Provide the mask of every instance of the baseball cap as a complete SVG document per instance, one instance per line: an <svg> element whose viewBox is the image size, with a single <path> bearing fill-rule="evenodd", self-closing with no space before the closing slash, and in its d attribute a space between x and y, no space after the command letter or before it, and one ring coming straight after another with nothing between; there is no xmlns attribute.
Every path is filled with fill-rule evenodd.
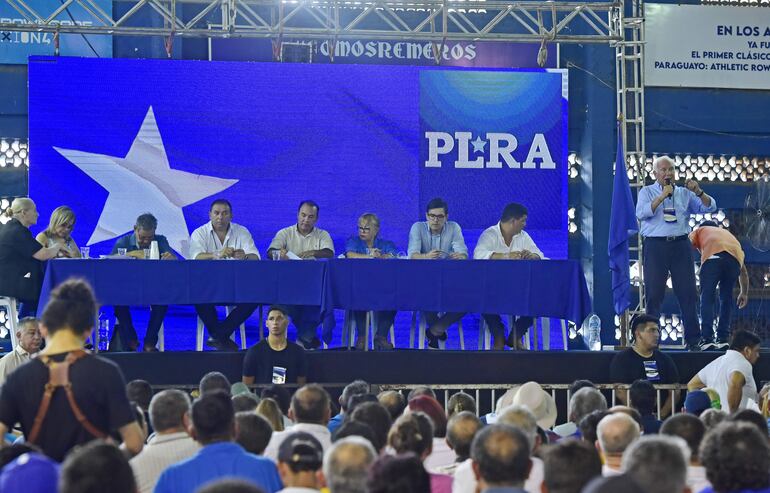
<svg viewBox="0 0 770 493"><path fill-rule="evenodd" d="M40 453L25 453L4 467L0 476L0 490L4 493L45 493L57 491L57 486L59 474L59 464Z"/></svg>
<svg viewBox="0 0 770 493"><path fill-rule="evenodd" d="M308 433L304 432L296 432L288 435L281 444L278 451L278 461L288 464L295 472L303 470L317 470L321 468L323 461L324 450L321 444L315 437Z"/></svg>
<svg viewBox="0 0 770 493"><path fill-rule="evenodd" d="M705 410L712 407L711 399L705 391L698 390L688 392L684 402L684 407L686 412L698 416Z"/></svg>

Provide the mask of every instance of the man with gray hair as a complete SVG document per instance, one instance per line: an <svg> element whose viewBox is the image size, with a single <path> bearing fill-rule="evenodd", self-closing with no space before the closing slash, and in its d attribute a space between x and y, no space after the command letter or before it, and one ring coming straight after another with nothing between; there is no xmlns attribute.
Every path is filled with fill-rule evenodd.
<svg viewBox="0 0 770 493"><path fill-rule="evenodd" d="M345 417L348 405L348 402L353 395L360 395L369 393L369 384L363 380L358 379L345 386L339 398L340 412L329 420L327 427L332 435L340 427Z"/></svg>
<svg viewBox="0 0 770 493"><path fill-rule="evenodd" d="M533 456L541 444L536 417L527 407L519 405L514 405L504 408L495 423L509 426L517 429L526 437L529 447L531 466L523 486L524 490L530 493L540 493L544 470L542 459ZM469 460L457 466L452 489L453 493L472 493L476 491L477 485L477 477L473 470L472 461Z"/></svg>
<svg viewBox="0 0 770 493"><path fill-rule="evenodd" d="M597 389L593 387L583 387L573 393L569 401L568 418L568 422L564 424L554 427L554 432L563 437L573 437L580 438L580 434L577 424L585 417L595 411L604 411L608 408L606 399L602 393Z"/></svg>
<svg viewBox="0 0 770 493"><path fill-rule="evenodd" d="M478 479L478 491L482 493L494 491L510 493L524 493L528 491L522 488L531 468L530 447L530 440L522 431L512 426L504 424L494 424L486 427L478 433L473 442L471 451L473 471Z"/></svg>
<svg viewBox="0 0 770 493"><path fill-rule="evenodd" d="M480 419L474 413L467 411L461 411L450 418L447 425L446 443L454 452L456 457L454 463L437 468L435 472L448 475L453 476L459 465L470 459L470 450L473 439L482 426Z"/></svg>
<svg viewBox="0 0 770 493"><path fill-rule="evenodd" d="M640 233L644 240L643 276L647 302L646 313L658 319L666 290L666 282L670 272L673 287L681 308L684 328L684 336L688 349L692 351L700 350L701 334L697 311L697 295L693 265L692 249L688 236L690 232L689 219L691 214L700 214L716 212L716 201L702 190L696 181L688 179L684 187L676 186L675 163L667 156L659 156L653 163L656 182L639 190L636 215L640 223Z"/></svg>
<svg viewBox="0 0 770 493"><path fill-rule="evenodd" d="M377 455L371 443L362 437L350 436L336 441L325 453L323 463L323 473L327 487L331 493L366 493L366 482L369 468L376 459Z"/></svg>
<svg viewBox="0 0 770 493"><path fill-rule="evenodd" d="M169 466L193 456L198 452L201 446L188 435L187 430L190 426L190 401L188 395L179 390L170 389L162 391L155 395L151 401L149 409L150 422L155 432L148 440L142 451L129 461L135 476L137 487L140 493L148 493L152 492L162 472Z"/></svg>
<svg viewBox="0 0 770 493"><path fill-rule="evenodd" d="M690 453L685 441L679 437L659 435L652 435L641 438L627 448L622 460L622 465L624 472L646 491L658 493L681 493L688 491L686 482L687 468Z"/></svg>
<svg viewBox="0 0 770 493"><path fill-rule="evenodd" d="M0 359L0 386L4 383L10 373L23 364L29 361L40 349L42 342L42 337L40 332L38 319L31 317L24 317L18 322L16 335L17 343L16 347Z"/></svg>
<svg viewBox="0 0 770 493"><path fill-rule="evenodd" d="M621 474L621 460L626 449L630 445L640 437L640 427L638 423L627 414L619 412L608 415L599 422L597 429L597 437L596 446L603 459L602 475L606 477L609 476Z"/></svg>
<svg viewBox="0 0 770 493"><path fill-rule="evenodd" d="M263 455L277 463L279 448L284 439L290 434L296 432L307 432L316 438L321 444L325 451L331 446L331 434L327 427L330 416L330 397L326 390L318 384L308 384L297 390L292 397L288 415L295 423L289 430L274 432Z"/></svg>

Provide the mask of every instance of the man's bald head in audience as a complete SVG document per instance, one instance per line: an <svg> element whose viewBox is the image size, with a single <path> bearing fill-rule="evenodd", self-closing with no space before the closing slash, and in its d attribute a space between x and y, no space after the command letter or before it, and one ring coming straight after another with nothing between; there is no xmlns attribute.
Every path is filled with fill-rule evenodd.
<svg viewBox="0 0 770 493"><path fill-rule="evenodd" d="M454 415L448 422L446 440L448 445L454 450L458 457L458 461L469 459L471 446L473 439L482 426L480 419L474 414L468 411L463 411Z"/></svg>
<svg viewBox="0 0 770 493"><path fill-rule="evenodd" d="M606 455L621 455L629 445L639 438L640 434L640 428L636 421L628 415L623 413L614 413L603 418L599 423L597 429L597 437L602 453Z"/></svg>

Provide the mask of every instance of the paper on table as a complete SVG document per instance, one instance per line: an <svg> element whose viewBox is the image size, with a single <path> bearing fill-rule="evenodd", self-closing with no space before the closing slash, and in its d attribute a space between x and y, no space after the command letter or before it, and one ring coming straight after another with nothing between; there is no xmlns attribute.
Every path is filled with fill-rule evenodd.
<svg viewBox="0 0 770 493"><path fill-rule="evenodd" d="M299 256L290 251L287 252L287 257L291 260L303 260Z"/></svg>

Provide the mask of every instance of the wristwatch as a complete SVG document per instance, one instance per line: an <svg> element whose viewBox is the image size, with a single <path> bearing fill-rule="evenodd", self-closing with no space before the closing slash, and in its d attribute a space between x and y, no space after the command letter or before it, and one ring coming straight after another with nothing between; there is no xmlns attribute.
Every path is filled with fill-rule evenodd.
<svg viewBox="0 0 770 493"><path fill-rule="evenodd" d="M699 198L705 193L702 189L700 192L695 195Z"/></svg>

